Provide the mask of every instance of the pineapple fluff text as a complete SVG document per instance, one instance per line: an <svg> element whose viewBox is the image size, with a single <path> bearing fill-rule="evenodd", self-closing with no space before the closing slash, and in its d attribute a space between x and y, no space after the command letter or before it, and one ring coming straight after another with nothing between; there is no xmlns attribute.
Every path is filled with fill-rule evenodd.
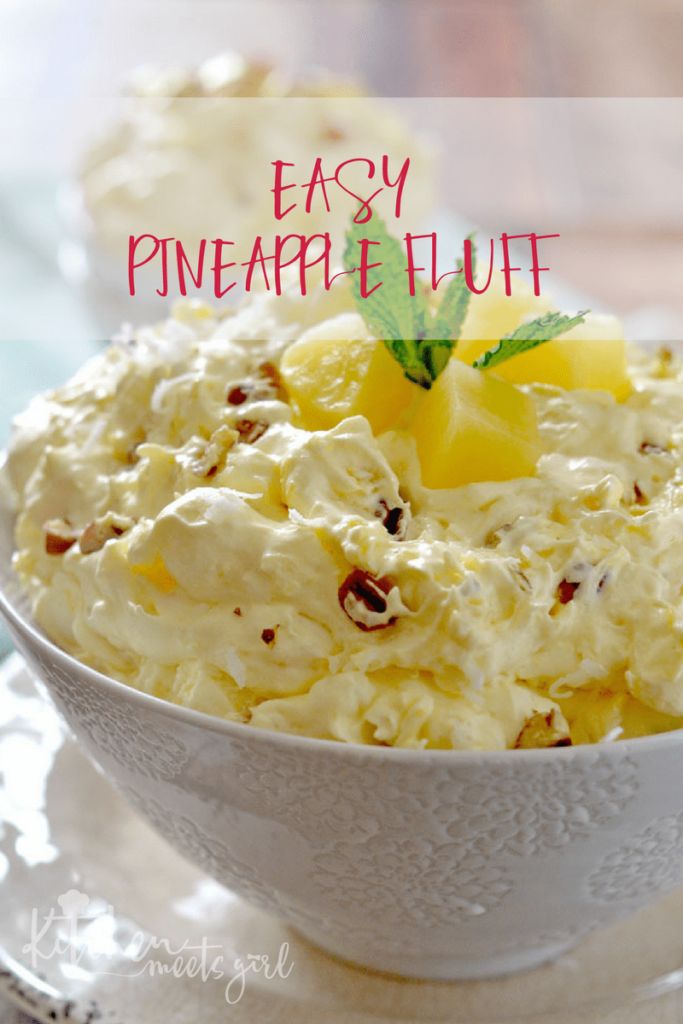
<svg viewBox="0 0 683 1024"><path fill-rule="evenodd" d="M496 294L472 303L461 345L429 393L407 381L382 344L369 337L348 293L334 291L313 296L253 296L240 309L220 317L203 304L179 304L168 322L112 344L66 385L37 399L17 421L5 472L17 504L16 569L32 597L36 620L54 641L90 666L160 698L252 726L356 743L476 750L591 742L658 732L683 725L683 371L671 353L626 352L614 319L594 318L570 335L485 373L468 366L495 337L543 309L543 301L524 296L506 306Z"/></svg>

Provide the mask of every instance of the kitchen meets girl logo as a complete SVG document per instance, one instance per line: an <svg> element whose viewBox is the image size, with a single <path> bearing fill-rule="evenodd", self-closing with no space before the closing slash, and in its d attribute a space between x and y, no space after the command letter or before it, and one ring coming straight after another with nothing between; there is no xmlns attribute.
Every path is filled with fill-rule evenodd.
<svg viewBox="0 0 683 1024"><path fill-rule="evenodd" d="M47 962L58 958L95 975L130 978L167 976L225 983L225 1000L231 1006L241 1001L251 977L264 982L288 979L293 969L288 942L283 942L275 954L251 953L230 956L221 944L211 943L205 936L196 941L179 942L147 934L115 914L112 906L99 899L92 899L85 893L73 889L57 897L57 905L46 912L34 908L31 913L30 936L22 951L36 972Z"/></svg>

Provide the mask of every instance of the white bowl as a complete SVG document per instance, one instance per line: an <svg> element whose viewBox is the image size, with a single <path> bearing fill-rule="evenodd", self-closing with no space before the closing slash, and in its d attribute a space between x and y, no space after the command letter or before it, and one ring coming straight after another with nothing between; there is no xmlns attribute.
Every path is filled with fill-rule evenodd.
<svg viewBox="0 0 683 1024"><path fill-rule="evenodd" d="M681 881L683 860L683 731L600 746L487 753L400 750L358 746L272 733L172 705L93 671L56 647L31 623L25 600L10 570L13 518L6 495L0 494L0 608L18 647L91 758L169 842L207 873L256 904L288 921L316 944L348 960L379 970L420 978L447 979L484 977L528 968L559 955L588 932L636 909Z"/></svg>

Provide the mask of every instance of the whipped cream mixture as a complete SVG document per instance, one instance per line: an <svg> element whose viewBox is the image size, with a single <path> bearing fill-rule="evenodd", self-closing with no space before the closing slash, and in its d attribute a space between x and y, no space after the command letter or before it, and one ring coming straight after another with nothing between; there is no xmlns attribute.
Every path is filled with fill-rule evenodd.
<svg viewBox="0 0 683 1024"><path fill-rule="evenodd" d="M279 354L307 327L351 307L348 295L335 291L312 298L258 296L219 320L204 304L180 304L169 321L114 343L64 386L35 400L16 425L7 467L17 503L16 568L33 598L36 619L53 640L86 663L148 693L201 711L265 728L353 742L414 747L493 749L517 746L524 731L546 724L558 742L588 742L659 731L683 725L683 371L671 354L630 353L634 393L621 404L605 393L527 384L536 405L545 450L535 477L435 491L423 488L413 439L397 430L375 437L360 415L317 433L297 428L277 373Z"/></svg>

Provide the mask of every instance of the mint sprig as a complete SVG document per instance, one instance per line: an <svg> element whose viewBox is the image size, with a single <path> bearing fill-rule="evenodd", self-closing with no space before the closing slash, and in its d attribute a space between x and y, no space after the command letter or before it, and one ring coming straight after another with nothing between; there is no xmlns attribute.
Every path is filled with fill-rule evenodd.
<svg viewBox="0 0 683 1024"><path fill-rule="evenodd" d="M389 234L384 223L377 214L373 214L373 230L370 236L365 225L352 223L347 233L343 260L345 270L352 271L356 268L360 250L359 243L366 238L379 245L370 247L369 263L381 262L381 266L367 270L367 290L372 293L362 298L359 275L351 276L353 294L358 308L369 330L379 339L383 340L389 351L402 367L407 378L426 388L430 388L433 379L419 342L425 337L429 310L423 289L417 289L415 295L411 296L407 287L405 268L405 254L399 241Z"/></svg>
<svg viewBox="0 0 683 1024"><path fill-rule="evenodd" d="M352 292L358 309L371 333L385 344L391 354L401 366L408 379L428 390L447 365L462 331L471 297L460 260L456 266L458 271L449 283L436 310L430 309L426 290L417 287L415 296L410 295L406 279L406 257L400 242L389 234L383 221L375 212L372 217L372 235L365 225L352 222L347 232L343 259L344 269L350 273ZM473 365L479 369L490 369L583 323L587 310L573 316L553 312L521 325L476 360ZM361 242L366 239L377 244L371 248L369 262L382 264L367 271L367 296L361 295L360 278L353 272L357 269ZM476 251L472 248L472 276L476 268Z"/></svg>
<svg viewBox="0 0 683 1024"><path fill-rule="evenodd" d="M433 318L430 334L434 338L445 338L456 344L460 336L469 306L471 295L463 270L463 264L460 259L456 264L457 272L449 283ZM476 273L476 249L471 234L466 240L472 243L472 278Z"/></svg>
<svg viewBox="0 0 683 1024"><path fill-rule="evenodd" d="M479 369L490 369L513 357L530 350L565 333L574 327L584 322L588 310L584 310L573 316L552 312L522 324L517 328L503 337L498 343L479 357L472 365Z"/></svg>
<svg viewBox="0 0 683 1024"><path fill-rule="evenodd" d="M343 262L346 271L354 271L359 257L359 243L366 238L378 243L376 260L372 247L370 262L381 262L381 266L367 271L367 297L361 296L360 279L356 274L351 277L352 289L357 306L369 330L379 339L383 340L389 351L402 367L406 377L428 390L447 364L467 311L470 295L461 272L450 282L436 314L432 314L425 291L418 287L414 296L410 296L406 278L405 253L399 241L389 234L385 224L377 214L373 214L373 231L370 237L366 226L352 223L347 233Z"/></svg>

